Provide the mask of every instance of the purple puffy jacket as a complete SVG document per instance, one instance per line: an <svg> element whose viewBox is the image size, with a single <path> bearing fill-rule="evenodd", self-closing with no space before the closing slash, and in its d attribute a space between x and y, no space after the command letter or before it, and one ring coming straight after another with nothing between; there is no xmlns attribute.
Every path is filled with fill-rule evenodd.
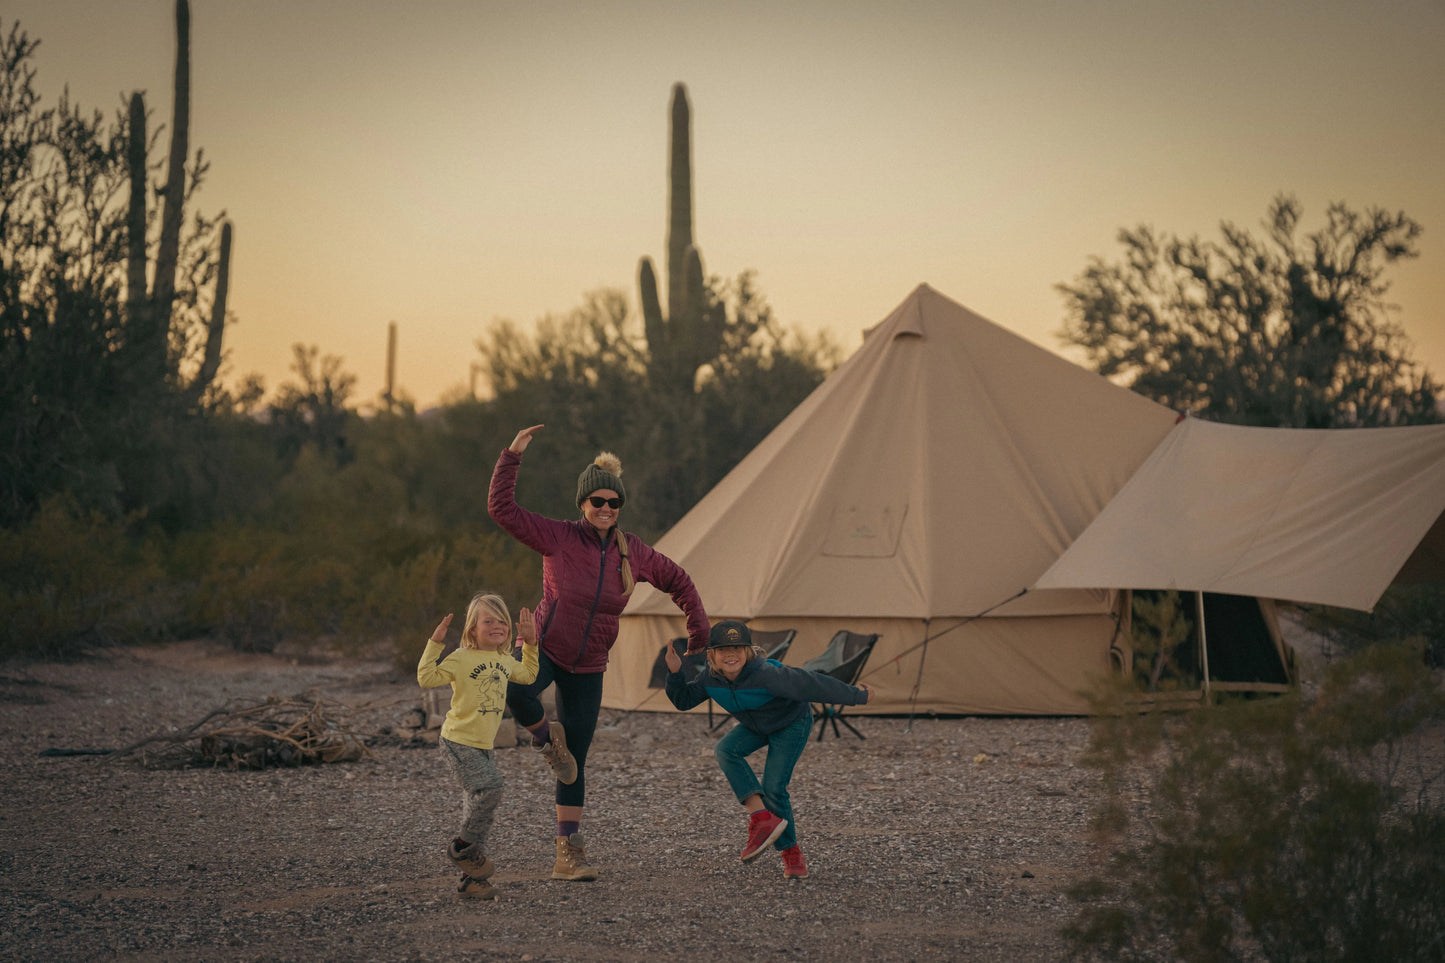
<svg viewBox="0 0 1445 963"><path fill-rule="evenodd" d="M604 671L618 631L618 617L629 599L622 594L621 556L611 533L604 544L592 526L583 520L567 521L552 519L519 507L514 497L521 456L507 448L502 451L492 474L488 502L489 515L504 531L543 556L543 595L534 612L540 649L561 669L583 673ZM683 568L633 535L626 535L631 568L635 582L646 582L667 593L686 615L690 652L705 648L710 624L698 592Z"/></svg>

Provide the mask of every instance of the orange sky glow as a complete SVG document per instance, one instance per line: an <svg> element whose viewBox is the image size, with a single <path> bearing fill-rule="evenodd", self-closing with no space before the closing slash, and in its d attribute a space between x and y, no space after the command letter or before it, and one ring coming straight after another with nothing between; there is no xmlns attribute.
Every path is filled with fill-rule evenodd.
<svg viewBox="0 0 1445 963"><path fill-rule="evenodd" d="M197 206L235 224L226 378L259 372L271 390L288 378L292 343L316 345L359 377L356 401L374 403L384 387L387 324L398 323L398 390L424 408L466 390L477 338L499 317L523 324L578 307L589 290L619 287L635 305L637 259L665 260L668 104L672 83L685 82L693 108L694 230L708 273L730 277L749 268L784 326L831 333L846 352L921 281L1052 351L1064 309L1054 285L1074 279L1092 257L1116 258L1118 229L1146 223L1163 232L1217 238L1221 220L1255 229L1275 193L1291 192L1304 204L1304 230L1320 227L1328 202L1405 211L1424 226L1420 257L1391 270L1392 296L1417 359L1445 379L1445 56L1445 5L1437 0L1162 3L1152 0L990 3L937 0L748 2L438 0L413 4L360 0L192 0L192 140L213 165ZM34 62L47 105L67 82L76 102L109 111L142 88L158 123L168 122L175 39L172 0L10 0L0 14L43 42Z"/></svg>

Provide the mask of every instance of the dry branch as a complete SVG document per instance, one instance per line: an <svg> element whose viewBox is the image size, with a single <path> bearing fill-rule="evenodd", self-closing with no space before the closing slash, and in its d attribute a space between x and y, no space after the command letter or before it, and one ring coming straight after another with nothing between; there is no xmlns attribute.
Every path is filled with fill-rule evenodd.
<svg viewBox="0 0 1445 963"><path fill-rule="evenodd" d="M95 754L126 756L138 754L142 764L152 768L175 768L194 766L255 769L350 761L370 754L363 735L355 730L350 720L357 710L340 703L323 699L308 693L293 698L269 697L264 703L239 706L232 704L215 709L185 728L160 731L127 746L112 750L76 749L46 749L41 756Z"/></svg>

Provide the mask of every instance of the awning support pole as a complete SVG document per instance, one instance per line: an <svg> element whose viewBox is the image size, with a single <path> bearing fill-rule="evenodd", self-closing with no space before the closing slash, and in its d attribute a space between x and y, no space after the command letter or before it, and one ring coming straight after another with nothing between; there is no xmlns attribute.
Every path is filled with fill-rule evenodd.
<svg viewBox="0 0 1445 963"><path fill-rule="evenodd" d="M1212 704L1208 652L1208 644L1205 623L1205 612L1202 591L1195 593L1197 620L1203 676L1203 694L1205 706Z"/></svg>

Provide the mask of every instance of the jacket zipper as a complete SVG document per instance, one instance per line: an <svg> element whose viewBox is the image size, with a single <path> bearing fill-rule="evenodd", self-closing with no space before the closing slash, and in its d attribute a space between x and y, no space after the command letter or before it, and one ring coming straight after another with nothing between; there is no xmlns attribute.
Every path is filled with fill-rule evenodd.
<svg viewBox="0 0 1445 963"><path fill-rule="evenodd" d="M585 654L586 649L590 636L590 628L599 605L606 572L606 558L608 546L608 541L605 537L602 543L597 586L593 601L577 656L570 671L575 672Z"/></svg>

